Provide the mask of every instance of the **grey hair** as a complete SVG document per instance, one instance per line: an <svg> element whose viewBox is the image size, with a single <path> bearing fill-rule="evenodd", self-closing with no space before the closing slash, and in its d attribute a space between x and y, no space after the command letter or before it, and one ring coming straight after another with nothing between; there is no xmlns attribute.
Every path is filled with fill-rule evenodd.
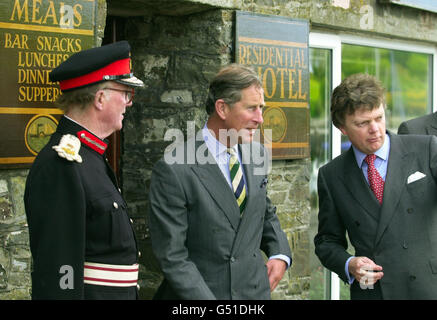
<svg viewBox="0 0 437 320"><path fill-rule="evenodd" d="M78 108L84 110L94 99L96 92L104 87L106 83L106 81L95 84L81 88L68 91L62 93L58 98L56 102L57 107L65 112L72 108Z"/></svg>
<svg viewBox="0 0 437 320"><path fill-rule="evenodd" d="M219 99L223 99L225 103L231 106L235 103L241 100L241 90L242 90L253 85L262 88L262 83L255 71L251 68L247 66L238 64L231 64L219 70L219 72L211 82L209 87L209 91L206 103L206 110L209 116L215 111L215 102Z"/></svg>

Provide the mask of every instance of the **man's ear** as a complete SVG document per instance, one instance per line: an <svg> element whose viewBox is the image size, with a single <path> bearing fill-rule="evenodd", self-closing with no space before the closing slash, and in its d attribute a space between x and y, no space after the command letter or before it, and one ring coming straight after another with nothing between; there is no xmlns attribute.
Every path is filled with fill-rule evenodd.
<svg viewBox="0 0 437 320"><path fill-rule="evenodd" d="M215 110L220 119L225 120L227 115L228 107L228 106L224 101L223 99L217 99L215 103Z"/></svg>
<svg viewBox="0 0 437 320"><path fill-rule="evenodd" d="M343 135L347 136L347 134L343 126L339 126L338 128L341 132Z"/></svg>
<svg viewBox="0 0 437 320"><path fill-rule="evenodd" d="M98 90L95 95L94 98L94 105L98 110L102 110L103 109L103 105L106 100L105 95L105 94L104 90Z"/></svg>

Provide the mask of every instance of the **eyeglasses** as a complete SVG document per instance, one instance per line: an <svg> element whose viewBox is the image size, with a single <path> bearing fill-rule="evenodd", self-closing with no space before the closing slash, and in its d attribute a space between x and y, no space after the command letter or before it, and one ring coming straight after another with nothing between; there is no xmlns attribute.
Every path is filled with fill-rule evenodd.
<svg viewBox="0 0 437 320"><path fill-rule="evenodd" d="M134 89L128 90L119 89L113 88L109 88L109 87L107 88L102 88L102 90L112 90L116 91L123 92L125 93L125 97L126 103L130 103L133 99L135 91Z"/></svg>

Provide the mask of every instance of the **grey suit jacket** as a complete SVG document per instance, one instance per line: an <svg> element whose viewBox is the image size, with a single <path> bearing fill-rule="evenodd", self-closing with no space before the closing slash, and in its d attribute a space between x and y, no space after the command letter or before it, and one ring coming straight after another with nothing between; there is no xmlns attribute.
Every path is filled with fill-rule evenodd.
<svg viewBox="0 0 437 320"><path fill-rule="evenodd" d="M400 135L390 134L391 145L382 206L380 206L369 187L361 170L357 165L352 148L320 169L318 177L319 209L319 228L315 240L315 251L324 266L338 274L341 279L346 281L345 266L346 260L351 256L347 251L346 231L355 250L355 256L366 256L383 267L384 277L372 288L362 288L356 280L351 287L351 299L437 299L437 138L432 136ZM407 179L416 172L421 172L426 176L409 184Z"/></svg>
<svg viewBox="0 0 437 320"><path fill-rule="evenodd" d="M430 114L420 117L406 121L401 124L398 129L398 134L412 134L429 135L433 135L437 136L437 112Z"/></svg>
<svg viewBox="0 0 437 320"><path fill-rule="evenodd" d="M185 164L167 164L164 158L157 162L152 173L150 192L150 227L152 247L164 274L164 280L155 296L156 299L270 299L270 290L265 262L260 250L264 251L268 256L282 254L291 257L290 247L276 215L276 208L271 204L266 192L266 174L255 175L254 171L257 167L252 158L253 154L260 154L264 157L264 149L258 144L241 145L241 150L247 185L247 205L240 221L239 209L232 191L215 161L209 153L204 141L189 141L173 149L173 154L184 154ZM194 162L186 163L194 159L193 154L198 154Z"/></svg>

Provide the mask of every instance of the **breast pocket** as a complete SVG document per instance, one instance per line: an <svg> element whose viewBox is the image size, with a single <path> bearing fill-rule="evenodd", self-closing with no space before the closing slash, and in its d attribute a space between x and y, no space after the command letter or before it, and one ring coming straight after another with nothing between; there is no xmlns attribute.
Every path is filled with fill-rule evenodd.
<svg viewBox="0 0 437 320"><path fill-rule="evenodd" d="M108 246L115 247L123 247L123 243L129 241L130 238L129 233L130 224L127 216L126 207L123 200L116 196L111 194L97 198L92 201L89 217L87 220L87 243L89 248L101 250Z"/></svg>
<svg viewBox="0 0 437 320"><path fill-rule="evenodd" d="M430 186L431 180L426 177L423 178L415 181L408 184L407 185L407 189L410 194L419 200L422 199Z"/></svg>

